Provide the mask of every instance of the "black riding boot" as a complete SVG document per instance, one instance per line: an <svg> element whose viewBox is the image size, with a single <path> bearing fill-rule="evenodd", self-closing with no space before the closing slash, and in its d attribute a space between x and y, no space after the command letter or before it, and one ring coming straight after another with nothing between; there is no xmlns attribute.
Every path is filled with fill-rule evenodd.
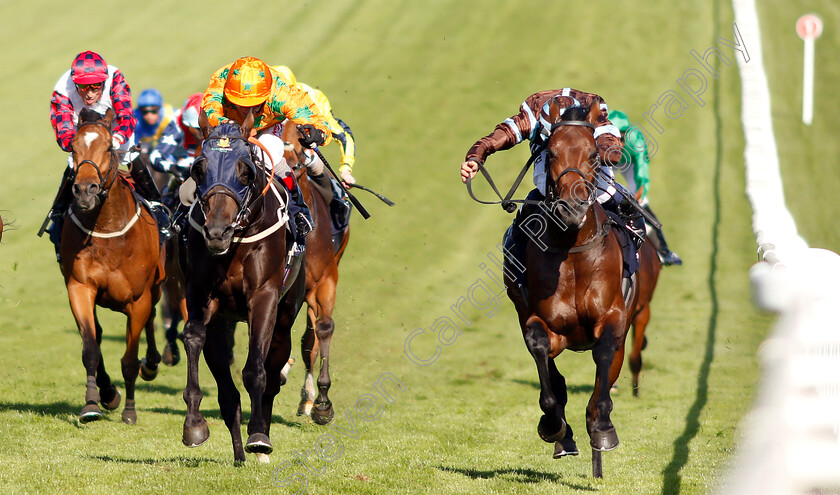
<svg viewBox="0 0 840 495"><path fill-rule="evenodd" d="M657 247L657 253L663 265L682 265L682 260L676 253L670 250L664 236L664 234L661 228L657 229L652 226L651 227L655 234ZM647 204L642 207L655 219L659 220Z"/></svg>
<svg viewBox="0 0 840 495"><path fill-rule="evenodd" d="M50 241L54 244L57 262L61 263L60 248L61 234L66 213L73 199L72 187L75 175L75 171L67 166L64 172L56 197L48 215L51 224L47 230Z"/></svg>
<svg viewBox="0 0 840 495"><path fill-rule="evenodd" d="M161 195L154 182L146 163L147 158L141 154L131 162L130 172L135 184L135 187L139 194L149 203L150 209L157 222L161 242L164 242L171 237L171 220L169 211L161 202Z"/></svg>
<svg viewBox="0 0 840 495"><path fill-rule="evenodd" d="M295 240L298 252L302 252L305 246L305 238L314 228L314 223L310 211L303 198L303 196L296 181L290 191L289 215L293 218Z"/></svg>

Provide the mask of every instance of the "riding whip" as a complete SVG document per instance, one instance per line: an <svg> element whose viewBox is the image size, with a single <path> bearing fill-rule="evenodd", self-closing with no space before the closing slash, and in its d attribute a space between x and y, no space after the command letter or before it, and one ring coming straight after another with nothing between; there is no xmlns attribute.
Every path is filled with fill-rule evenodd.
<svg viewBox="0 0 840 495"><path fill-rule="evenodd" d="M357 199L344 186L340 178L333 170L324 156L316 146L313 150L321 160L329 171L337 181L339 186L348 197L352 203L358 210L364 219L368 219L370 215Z"/></svg>
<svg viewBox="0 0 840 495"><path fill-rule="evenodd" d="M356 183L347 184L352 188L358 188L362 190L366 191L372 194L389 206L393 206L396 204L390 200L386 197L368 188L363 186Z"/></svg>

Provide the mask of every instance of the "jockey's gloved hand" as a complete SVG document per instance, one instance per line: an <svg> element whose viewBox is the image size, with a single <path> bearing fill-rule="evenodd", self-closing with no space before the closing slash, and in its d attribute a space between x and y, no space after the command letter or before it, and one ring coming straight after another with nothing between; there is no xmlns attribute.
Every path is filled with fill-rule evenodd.
<svg viewBox="0 0 840 495"><path fill-rule="evenodd" d="M121 135L117 134L113 134L112 139L112 148L115 150L119 150L123 143L123 139Z"/></svg>
<svg viewBox="0 0 840 495"><path fill-rule="evenodd" d="M314 148L323 144L325 140L323 132L310 124L298 125L298 129L303 136L298 140L305 148Z"/></svg>

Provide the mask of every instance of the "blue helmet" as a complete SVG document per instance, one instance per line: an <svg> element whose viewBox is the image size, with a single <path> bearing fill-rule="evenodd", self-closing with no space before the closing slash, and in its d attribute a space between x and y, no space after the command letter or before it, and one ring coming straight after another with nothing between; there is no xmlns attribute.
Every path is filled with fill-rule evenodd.
<svg viewBox="0 0 840 495"><path fill-rule="evenodd" d="M151 106L156 107L161 107L163 104L163 99L161 94L158 90L153 88L149 88L142 91L138 97L137 102L137 107L147 107Z"/></svg>

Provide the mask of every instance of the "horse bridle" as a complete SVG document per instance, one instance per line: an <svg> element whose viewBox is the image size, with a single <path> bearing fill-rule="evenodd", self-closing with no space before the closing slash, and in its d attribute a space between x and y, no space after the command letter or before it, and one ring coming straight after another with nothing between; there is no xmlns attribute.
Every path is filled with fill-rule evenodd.
<svg viewBox="0 0 840 495"><path fill-rule="evenodd" d="M93 167L99 180L100 191L96 194L102 198L106 198L110 189L113 185L118 171L118 167L110 166L107 175L103 178L100 167L92 160L85 159L79 162L76 166L76 174L80 170L83 165L88 164ZM109 141L112 134L109 126L103 122L95 121L89 121L81 124L78 129L77 134L85 125L98 125L104 127L108 133ZM116 151L109 143L109 148L111 159L111 166L116 162Z"/></svg>
<svg viewBox="0 0 840 495"><path fill-rule="evenodd" d="M546 187L546 198L550 204L555 205L559 198L554 198L554 192L563 176L569 173L574 173L580 176L584 181L590 191L589 197L585 203L587 206L592 204L595 200L595 195L596 189L580 168L576 167L569 167L560 172L556 178L552 178L552 187ZM556 129L563 126L577 126L588 127L594 132L594 125L585 121L560 121L551 125L549 132L550 137ZM546 170L548 176L550 177L550 171Z"/></svg>
<svg viewBox="0 0 840 495"><path fill-rule="evenodd" d="M196 199L203 217L206 218L206 209L207 201L214 196L220 194L230 197L235 201L238 211L231 225L234 230L241 230L248 227L248 220L252 213L252 209L254 205L264 195L258 195L255 199L253 193L256 182L256 177L248 186L245 196L240 200L229 188L222 186L214 186L207 194ZM256 165L258 158L255 152L249 145L251 161ZM248 141L242 137L227 137L230 139ZM203 156L203 151L201 156L195 160L207 160Z"/></svg>

